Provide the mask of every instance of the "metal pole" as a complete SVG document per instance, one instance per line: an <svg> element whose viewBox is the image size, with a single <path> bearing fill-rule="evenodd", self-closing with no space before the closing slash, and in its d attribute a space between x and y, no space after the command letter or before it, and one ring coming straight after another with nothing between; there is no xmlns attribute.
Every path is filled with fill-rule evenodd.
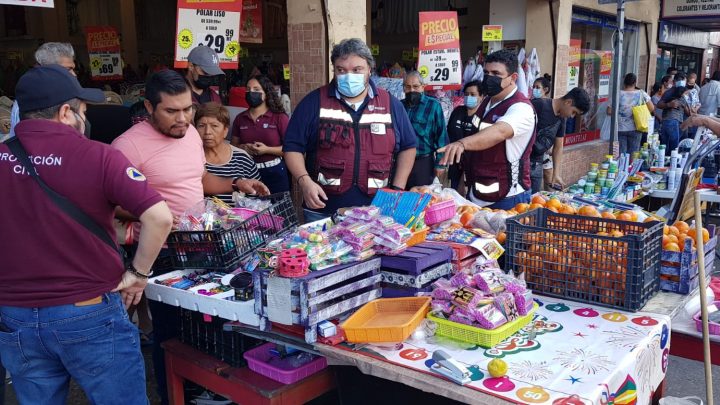
<svg viewBox="0 0 720 405"><path fill-rule="evenodd" d="M613 81L611 100L612 106L609 153L614 155L617 141L619 101L619 91L622 84L621 75L621 68L624 30L625 6L625 0L617 0L617 30L616 34L614 58L613 65L613 74L612 83Z"/></svg>

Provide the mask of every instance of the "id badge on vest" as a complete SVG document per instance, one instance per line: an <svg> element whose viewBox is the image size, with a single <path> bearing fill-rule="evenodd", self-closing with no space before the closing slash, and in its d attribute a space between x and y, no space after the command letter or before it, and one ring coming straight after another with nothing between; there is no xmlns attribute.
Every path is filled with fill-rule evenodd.
<svg viewBox="0 0 720 405"><path fill-rule="evenodd" d="M386 135L386 128L385 124L381 123L372 123L370 126L371 133L374 135Z"/></svg>

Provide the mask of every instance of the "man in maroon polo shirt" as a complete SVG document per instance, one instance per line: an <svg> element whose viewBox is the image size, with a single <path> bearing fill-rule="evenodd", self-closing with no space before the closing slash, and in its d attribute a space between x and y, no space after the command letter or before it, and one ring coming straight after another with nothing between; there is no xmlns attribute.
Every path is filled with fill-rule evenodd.
<svg viewBox="0 0 720 405"><path fill-rule="evenodd" d="M92 403L138 404L147 403L144 363L139 347L138 331L128 318L124 306L138 302L147 283L148 273L172 226L172 216L162 197L148 186L144 176L117 150L84 137L86 101L101 102L105 99L101 90L84 89L66 69L58 65L35 67L22 76L15 88L22 118L15 130L14 147L23 147L40 178L52 189L80 209L115 240L112 222L116 205L120 205L139 217L143 225L138 252L126 269L117 251L71 217L53 202L6 144L0 144L0 209L2 270L0 274L0 358L11 375L16 396L22 404L58 404L65 403L70 376L77 381Z"/></svg>

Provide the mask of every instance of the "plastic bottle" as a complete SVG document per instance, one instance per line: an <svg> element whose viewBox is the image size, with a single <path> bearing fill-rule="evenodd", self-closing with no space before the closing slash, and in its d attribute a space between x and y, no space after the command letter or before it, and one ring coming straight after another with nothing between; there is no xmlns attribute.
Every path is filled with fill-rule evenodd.
<svg viewBox="0 0 720 405"><path fill-rule="evenodd" d="M675 181L676 177L675 172L676 174L676 169L672 169L668 171L667 178L667 189L673 191L671 190L675 190L676 185Z"/></svg>
<svg viewBox="0 0 720 405"><path fill-rule="evenodd" d="M671 156L669 169L672 170L677 168L678 160L678 150L676 149L671 152Z"/></svg>

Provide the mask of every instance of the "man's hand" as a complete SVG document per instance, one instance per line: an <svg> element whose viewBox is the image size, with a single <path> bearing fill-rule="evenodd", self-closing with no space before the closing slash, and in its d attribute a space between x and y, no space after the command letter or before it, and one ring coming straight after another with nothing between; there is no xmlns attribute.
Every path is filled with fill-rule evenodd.
<svg viewBox="0 0 720 405"><path fill-rule="evenodd" d="M245 143L247 144L242 144L238 145L239 148L245 151L249 154L254 156L255 154L253 144L249 144Z"/></svg>
<svg viewBox="0 0 720 405"><path fill-rule="evenodd" d="M248 195L256 195L265 196L270 194L269 190L261 181L252 179L239 179L235 182L239 190Z"/></svg>
<svg viewBox="0 0 720 405"><path fill-rule="evenodd" d="M440 165L456 164L460 163L462 155L465 151L465 145L461 141L457 141L449 144L437 150L437 153L444 153L444 155L440 162Z"/></svg>
<svg viewBox="0 0 720 405"><path fill-rule="evenodd" d="M552 180L551 185L554 188L558 188L561 190L565 188L565 186L564 182L560 176L561 175L557 174L558 170L554 170L554 175Z"/></svg>
<svg viewBox="0 0 720 405"><path fill-rule="evenodd" d="M325 203L323 201L328 201L328 198L321 186L313 181L309 176L305 175L300 178L298 182L302 192L304 201L308 208L313 209L321 209L325 207Z"/></svg>
<svg viewBox="0 0 720 405"><path fill-rule="evenodd" d="M693 127L706 126L705 123L705 116L701 115L692 115L689 117L682 123L680 128L683 130Z"/></svg>
<svg viewBox="0 0 720 405"><path fill-rule="evenodd" d="M116 288L111 292L120 292L121 296L126 308L132 305L137 305L142 297L143 291L147 283L147 279L142 279L126 271L123 275L122 279Z"/></svg>

